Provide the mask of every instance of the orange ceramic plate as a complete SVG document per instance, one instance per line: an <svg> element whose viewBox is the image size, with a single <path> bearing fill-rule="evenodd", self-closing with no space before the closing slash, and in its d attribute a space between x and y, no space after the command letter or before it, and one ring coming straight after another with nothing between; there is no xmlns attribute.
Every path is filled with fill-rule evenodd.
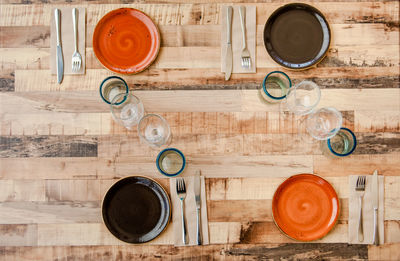
<svg viewBox="0 0 400 261"><path fill-rule="evenodd" d="M323 237L334 227L339 215L339 201L336 193L333 187L325 180L315 175L309 174L301 174L290 177L279 186L274 195L272 205L273 217L276 224L287 236L300 241L312 241Z"/></svg>
<svg viewBox="0 0 400 261"><path fill-rule="evenodd" d="M98 23L94 31L93 40L93 46L94 52L99 61L108 69L114 72L122 74L132 74L140 72L147 68L155 59L158 54L160 46L160 35L157 27L147 15L138 10L130 8L120 8L112 11L106 14Z"/></svg>

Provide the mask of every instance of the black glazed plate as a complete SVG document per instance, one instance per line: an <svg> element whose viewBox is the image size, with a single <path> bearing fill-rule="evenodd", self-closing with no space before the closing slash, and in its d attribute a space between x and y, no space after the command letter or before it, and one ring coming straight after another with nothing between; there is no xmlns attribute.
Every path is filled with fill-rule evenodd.
<svg viewBox="0 0 400 261"><path fill-rule="evenodd" d="M102 214L105 225L112 234L119 239L125 242L132 243L142 243L147 242L157 237L165 228L169 222L171 214L170 200L168 195L161 185L149 178L138 176L130 176L122 179L116 182L107 192L103 200L102 209Z"/></svg>
<svg viewBox="0 0 400 261"><path fill-rule="evenodd" d="M278 8L268 19L264 28L264 44L269 54L276 62L285 67L291 69L305 69L319 63L325 56L328 51L331 39L331 32L327 21L320 11L309 5L298 3L293 3Z"/></svg>

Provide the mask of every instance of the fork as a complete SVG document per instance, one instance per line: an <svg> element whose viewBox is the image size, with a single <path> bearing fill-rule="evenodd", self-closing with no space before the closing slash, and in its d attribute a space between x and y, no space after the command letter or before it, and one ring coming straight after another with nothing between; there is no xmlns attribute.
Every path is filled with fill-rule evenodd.
<svg viewBox="0 0 400 261"><path fill-rule="evenodd" d="M250 54L247 48L246 39L246 31L245 24L246 14L246 10L244 6L240 6L239 9L240 18L241 22L242 33L243 39L243 47L241 57L241 66L246 69L248 69L251 67L251 63Z"/></svg>
<svg viewBox="0 0 400 261"><path fill-rule="evenodd" d="M355 189L359 197L359 203L360 207L359 218L358 237L359 242L362 242L364 237L363 235L363 231L362 212L362 205L365 188L366 176L358 176Z"/></svg>
<svg viewBox="0 0 400 261"><path fill-rule="evenodd" d="M81 55L78 50L78 30L77 26L78 22L78 16L77 18L78 12L77 8L73 8L72 13L75 41L75 50L72 56L72 70L73 72L77 72L80 70L82 62L82 58Z"/></svg>
<svg viewBox="0 0 400 261"><path fill-rule="evenodd" d="M186 197L186 189L185 182L183 178L177 178L176 183L176 188L177 194L181 202L182 220L182 234L183 242L186 246L187 242L187 234L185 218L184 211L184 201Z"/></svg>

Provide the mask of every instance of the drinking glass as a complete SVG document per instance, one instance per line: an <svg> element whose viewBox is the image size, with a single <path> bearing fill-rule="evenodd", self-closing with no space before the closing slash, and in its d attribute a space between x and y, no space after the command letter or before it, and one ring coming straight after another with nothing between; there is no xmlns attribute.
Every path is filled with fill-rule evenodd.
<svg viewBox="0 0 400 261"><path fill-rule="evenodd" d="M308 115L306 119L306 124L305 122L307 132L314 138L318 140L326 140L333 137L340 130L342 123L342 116L340 112L334 108L330 107L326 107L318 110Z"/></svg>
<svg viewBox="0 0 400 261"><path fill-rule="evenodd" d="M157 157L156 162L157 169L164 175L171 177L176 176L181 173L184 169L186 165L186 161L184 156L182 152L177 149L173 148L167 148L160 152Z"/></svg>
<svg viewBox="0 0 400 261"><path fill-rule="evenodd" d="M144 115L144 108L142 103L139 98L129 93L120 93L115 96L112 100L110 106L112 115L115 121L124 126L130 130L134 126L138 124L140 120Z"/></svg>
<svg viewBox="0 0 400 261"><path fill-rule="evenodd" d="M303 81L290 88L286 96L285 103L287 108L292 112L297 115L305 115L311 113L320 101L321 93L320 89L316 83L309 81Z"/></svg>
<svg viewBox="0 0 400 261"><path fill-rule="evenodd" d="M324 154L341 157L347 156L354 152L355 149L357 144L356 136L354 134L350 129L346 128L341 128L337 134L331 138L325 141L322 141L321 143Z"/></svg>
<svg viewBox="0 0 400 261"><path fill-rule="evenodd" d="M121 93L125 94L129 92L129 89L127 83L121 78L117 76L110 76L103 80L99 88L101 97L106 103L111 104L111 102L115 96Z"/></svg>
<svg viewBox="0 0 400 261"><path fill-rule="evenodd" d="M152 147L158 148L169 143L171 135L170 127L168 123L164 118L159 115L155 114L148 114L139 121L138 128L139 137Z"/></svg>
<svg viewBox="0 0 400 261"><path fill-rule="evenodd" d="M259 93L264 100L271 103L276 103L282 101L285 97L292 84L290 79L288 75L283 72L279 71L273 71L266 75L262 84L262 86L259 91Z"/></svg>

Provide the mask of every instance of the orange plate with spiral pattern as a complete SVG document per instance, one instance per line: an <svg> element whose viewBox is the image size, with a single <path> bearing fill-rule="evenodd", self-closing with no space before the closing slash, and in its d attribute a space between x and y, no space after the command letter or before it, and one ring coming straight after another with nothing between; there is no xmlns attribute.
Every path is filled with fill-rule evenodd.
<svg viewBox="0 0 400 261"><path fill-rule="evenodd" d="M160 47L160 35L157 27L149 16L138 10L130 8L119 8L108 13L97 23L93 36L93 48L96 56L103 66L112 71L121 74L134 74L144 70L154 61L158 54Z"/></svg>
<svg viewBox="0 0 400 261"><path fill-rule="evenodd" d="M282 183L275 192L272 203L272 210L275 223L281 231L291 238L301 241L311 241L319 239L325 236L335 225L339 215L339 199L333 187L325 180L318 176L311 174L299 174L289 178Z"/></svg>

